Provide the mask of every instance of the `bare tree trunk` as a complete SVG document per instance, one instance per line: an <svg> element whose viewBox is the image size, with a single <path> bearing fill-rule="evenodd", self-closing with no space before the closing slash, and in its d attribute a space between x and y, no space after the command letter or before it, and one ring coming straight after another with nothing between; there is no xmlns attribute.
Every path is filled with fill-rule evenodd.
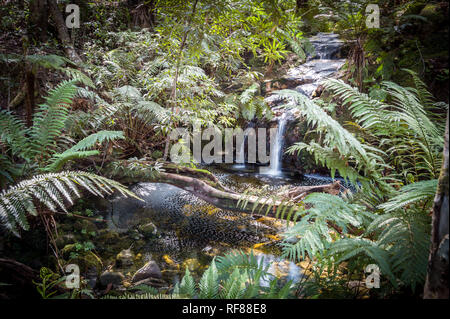
<svg viewBox="0 0 450 319"><path fill-rule="evenodd" d="M428 265L428 271L425 285L424 294L425 299L449 299L449 283L448 279L449 265L449 152L448 146L449 140L449 115L447 112L447 118L444 147L443 156L443 164L440 175L437 192L434 200L433 209L431 242L431 248Z"/></svg>
<svg viewBox="0 0 450 319"><path fill-rule="evenodd" d="M27 66L26 77L25 82L26 80L26 104L25 102L26 108L26 123L28 127L31 127L32 123L32 117L34 112L35 102L35 75L31 66Z"/></svg>
<svg viewBox="0 0 450 319"><path fill-rule="evenodd" d="M40 40L44 42L47 41L47 35L48 15L47 0L31 0L29 5L30 11L31 32L35 38Z"/></svg>
<svg viewBox="0 0 450 319"><path fill-rule="evenodd" d="M57 5L56 0L47 0L49 5L50 11L56 26L58 32L59 38L64 48L65 53L70 60L76 63L83 63L72 44L63 16Z"/></svg>

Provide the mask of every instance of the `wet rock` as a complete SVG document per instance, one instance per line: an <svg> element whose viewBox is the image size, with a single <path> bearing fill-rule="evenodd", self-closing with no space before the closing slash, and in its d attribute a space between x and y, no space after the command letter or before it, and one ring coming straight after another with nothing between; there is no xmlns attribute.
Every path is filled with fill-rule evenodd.
<svg viewBox="0 0 450 319"><path fill-rule="evenodd" d="M132 285L135 287L141 285L149 285L149 286L161 288L162 287L167 287L167 283L162 279L156 278L149 278L133 283Z"/></svg>
<svg viewBox="0 0 450 319"><path fill-rule="evenodd" d="M120 286L125 278L123 274L120 272L106 271L101 274L101 275L99 280L101 285L104 287L109 286L107 285L112 284L114 288L115 287Z"/></svg>
<svg viewBox="0 0 450 319"><path fill-rule="evenodd" d="M132 283L136 283L144 280L152 278L155 279L162 279L162 274L160 269L156 262L152 260L150 260L141 268L134 274L131 281Z"/></svg>
<svg viewBox="0 0 450 319"><path fill-rule="evenodd" d="M138 231L146 238L153 238L157 236L158 232L157 227L152 223L148 223L138 227Z"/></svg>
<svg viewBox="0 0 450 319"><path fill-rule="evenodd" d="M135 256L131 249L124 249L126 250L122 250L116 257L116 265L119 267L125 267L133 265Z"/></svg>

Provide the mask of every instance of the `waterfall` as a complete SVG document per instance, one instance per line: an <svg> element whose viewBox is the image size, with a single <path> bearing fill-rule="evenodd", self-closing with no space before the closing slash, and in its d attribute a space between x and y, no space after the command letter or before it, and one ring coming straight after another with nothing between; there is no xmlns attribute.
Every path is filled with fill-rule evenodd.
<svg viewBox="0 0 450 319"><path fill-rule="evenodd" d="M240 153L236 154L236 162L239 164L235 164L234 167L237 168L244 168L245 166L245 144L246 136L245 134L241 144L239 148L239 152Z"/></svg>
<svg viewBox="0 0 450 319"><path fill-rule="evenodd" d="M271 145L270 160L270 165L268 168L264 167L262 168L261 173L272 175L280 175L281 171L282 153L284 141L284 133L287 120L287 113L283 113L278 120L278 126L276 136L274 141L269 142L274 143L273 148Z"/></svg>

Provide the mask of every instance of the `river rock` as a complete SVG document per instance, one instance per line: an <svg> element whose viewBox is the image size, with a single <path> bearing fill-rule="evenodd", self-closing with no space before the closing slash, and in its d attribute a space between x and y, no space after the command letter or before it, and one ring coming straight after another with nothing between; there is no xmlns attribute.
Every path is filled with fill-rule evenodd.
<svg viewBox="0 0 450 319"><path fill-rule="evenodd" d="M153 223L146 223L148 224L141 225L138 227L138 231L146 238L150 238L158 236L157 235L158 231L156 227Z"/></svg>
<svg viewBox="0 0 450 319"><path fill-rule="evenodd" d="M126 250L122 250L116 257L116 263L118 267L125 267L133 265L134 255L134 253L130 250L132 249L124 249Z"/></svg>
<svg viewBox="0 0 450 319"><path fill-rule="evenodd" d="M121 272L118 272L106 271L101 274L100 278L100 284L104 287L109 286L107 285L112 284L114 288L115 287L120 286L125 277L124 276Z"/></svg>
<svg viewBox="0 0 450 319"><path fill-rule="evenodd" d="M150 278L161 279L162 279L162 274L159 267L155 261L151 260L152 261L149 261L133 275L132 279L132 283L136 283Z"/></svg>

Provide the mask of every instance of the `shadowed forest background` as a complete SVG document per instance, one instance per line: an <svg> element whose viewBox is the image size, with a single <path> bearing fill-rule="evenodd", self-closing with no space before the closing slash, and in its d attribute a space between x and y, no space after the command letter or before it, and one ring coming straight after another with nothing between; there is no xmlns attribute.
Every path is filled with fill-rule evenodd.
<svg viewBox="0 0 450 319"><path fill-rule="evenodd" d="M396 298L448 298L448 80L448 1L212 0L126 0L118 1L96 0L0 0L0 299L37 298L209 298L379 299ZM175 164L169 159L172 145L187 142L168 138L175 128L192 128L197 124L224 132L226 128L241 128L248 133L240 145L235 137L233 164L187 161ZM275 147L268 164L252 160L247 148L252 139ZM368 26L368 4L379 5L379 29ZM66 19L74 12L65 8L72 3L79 7L80 27L72 28ZM66 286L73 264L79 269L80 281L76 288ZM255 128L274 128L278 136L270 140L261 134ZM374 268L381 272L375 288L366 285ZM192 143L185 148L192 153Z"/></svg>

